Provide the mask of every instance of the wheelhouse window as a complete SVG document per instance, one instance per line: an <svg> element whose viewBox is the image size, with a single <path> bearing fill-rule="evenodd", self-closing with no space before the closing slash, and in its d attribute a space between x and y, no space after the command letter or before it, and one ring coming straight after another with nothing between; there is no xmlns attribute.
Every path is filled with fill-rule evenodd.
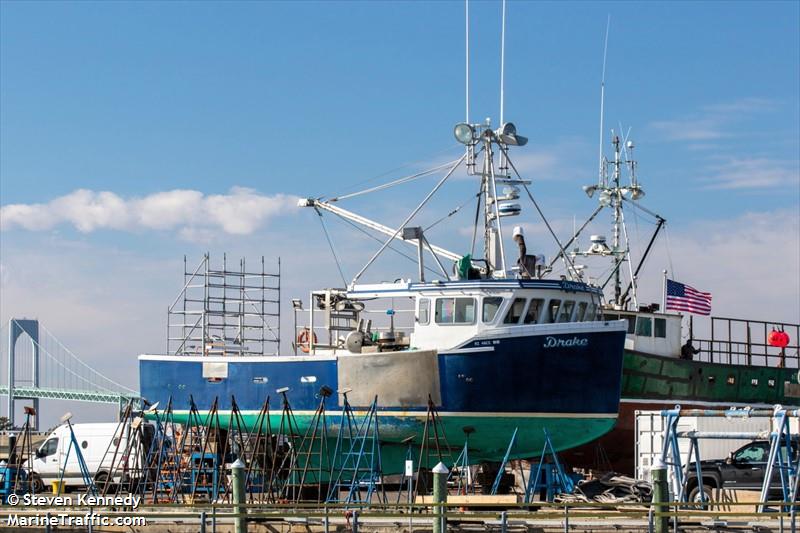
<svg viewBox="0 0 800 533"><path fill-rule="evenodd" d="M643 317L639 316L636 321L636 330L635 332L637 336L652 337L652 319L649 317Z"/></svg>
<svg viewBox="0 0 800 533"><path fill-rule="evenodd" d="M557 321L558 311L561 304L561 300L557 299L551 299L549 303L548 310L548 314L546 322L549 323L554 323Z"/></svg>
<svg viewBox="0 0 800 533"><path fill-rule="evenodd" d="M591 303L588 303L587 308L585 315L585 320L588 321L599 320L599 316L596 316L595 305L593 302L589 302Z"/></svg>
<svg viewBox="0 0 800 533"><path fill-rule="evenodd" d="M503 321L504 324L517 324L519 321L524 311L526 299L522 298L515 298L510 307Z"/></svg>
<svg viewBox="0 0 800 533"><path fill-rule="evenodd" d="M420 298L419 301L419 307L418 320L419 324L424 325L428 325L430 320L429 314L430 312L430 299L426 298Z"/></svg>
<svg viewBox="0 0 800 533"><path fill-rule="evenodd" d="M627 321L627 334L634 334L636 329L636 317L631 315L621 315L620 318Z"/></svg>
<svg viewBox="0 0 800 533"><path fill-rule="evenodd" d="M495 318L498 311L503 301L503 297L484 297L482 305L482 320L484 323L488 323L492 322Z"/></svg>
<svg viewBox="0 0 800 533"><path fill-rule="evenodd" d="M435 311L435 322L438 324L471 324L475 322L475 308L476 306L474 298L441 298L436 300Z"/></svg>
<svg viewBox="0 0 800 533"><path fill-rule="evenodd" d="M574 301L569 300L564 302L561 308L558 317L558 322L561 323L570 321L575 304Z"/></svg>
<svg viewBox="0 0 800 533"><path fill-rule="evenodd" d="M586 314L587 306L587 302L579 302L577 308L577 310L575 319L578 323L579 322L583 321Z"/></svg>
<svg viewBox="0 0 800 533"><path fill-rule="evenodd" d="M658 338L666 338L666 319L662 318L654 318L654 336Z"/></svg>
<svg viewBox="0 0 800 533"><path fill-rule="evenodd" d="M526 314L524 320L524 324L536 324L539 319L540 313L544 303L543 299L534 298L530 300Z"/></svg>

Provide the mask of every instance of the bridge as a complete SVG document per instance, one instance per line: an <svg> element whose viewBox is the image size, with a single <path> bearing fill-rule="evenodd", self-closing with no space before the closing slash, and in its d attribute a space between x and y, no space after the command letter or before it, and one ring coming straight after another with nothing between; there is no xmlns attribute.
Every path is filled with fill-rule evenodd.
<svg viewBox="0 0 800 533"><path fill-rule="evenodd" d="M141 403L139 393L111 379L91 367L71 351L37 320L11 318L7 325L7 349L2 352L0 368L5 368L3 383L0 387L0 394L7 397L7 410L9 422L13 428L15 421L15 401L20 400L32 400L33 408L38 412L40 399L63 400L123 405L132 400L137 404Z"/></svg>

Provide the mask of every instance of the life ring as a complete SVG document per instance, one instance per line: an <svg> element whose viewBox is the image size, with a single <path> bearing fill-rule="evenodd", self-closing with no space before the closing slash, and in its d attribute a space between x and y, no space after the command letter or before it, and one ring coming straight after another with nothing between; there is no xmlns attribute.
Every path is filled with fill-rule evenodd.
<svg viewBox="0 0 800 533"><path fill-rule="evenodd" d="M315 333L311 333L308 328L303 328L297 336L297 346L305 353L309 353L311 346L309 342L309 337L313 338L313 343L317 345L317 337Z"/></svg>

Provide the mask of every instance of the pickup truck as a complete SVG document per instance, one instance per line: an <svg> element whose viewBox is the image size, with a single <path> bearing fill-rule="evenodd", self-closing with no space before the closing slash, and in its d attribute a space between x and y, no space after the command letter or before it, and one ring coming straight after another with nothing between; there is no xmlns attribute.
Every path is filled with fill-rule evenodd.
<svg viewBox="0 0 800 533"><path fill-rule="evenodd" d="M766 440L755 440L730 453L728 459L701 461L702 483L698 482L695 463L690 464L687 480L687 490L690 502L700 502L701 498L706 501L716 501L715 490L719 489L742 490L761 490L769 457L770 443ZM770 486L769 498L781 500L783 496L781 490L781 478L777 468L774 468ZM800 442L795 439L792 443L791 461L796 464L800 447ZM780 450L783 457L787 457L785 444ZM701 490L705 495L701 497Z"/></svg>

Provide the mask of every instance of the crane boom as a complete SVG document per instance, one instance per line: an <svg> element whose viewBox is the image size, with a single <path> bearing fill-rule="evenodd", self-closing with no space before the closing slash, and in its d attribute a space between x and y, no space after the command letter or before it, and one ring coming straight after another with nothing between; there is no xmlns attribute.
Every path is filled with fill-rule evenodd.
<svg viewBox="0 0 800 533"><path fill-rule="evenodd" d="M417 239L410 239L406 240L402 238L402 233L394 229L347 210L346 210L327 202L310 198L298 200L298 207L311 207L323 210L387 236L392 236L396 239L416 247L420 246ZM461 255L431 244L430 249L437 255L453 261L457 261L461 259Z"/></svg>

